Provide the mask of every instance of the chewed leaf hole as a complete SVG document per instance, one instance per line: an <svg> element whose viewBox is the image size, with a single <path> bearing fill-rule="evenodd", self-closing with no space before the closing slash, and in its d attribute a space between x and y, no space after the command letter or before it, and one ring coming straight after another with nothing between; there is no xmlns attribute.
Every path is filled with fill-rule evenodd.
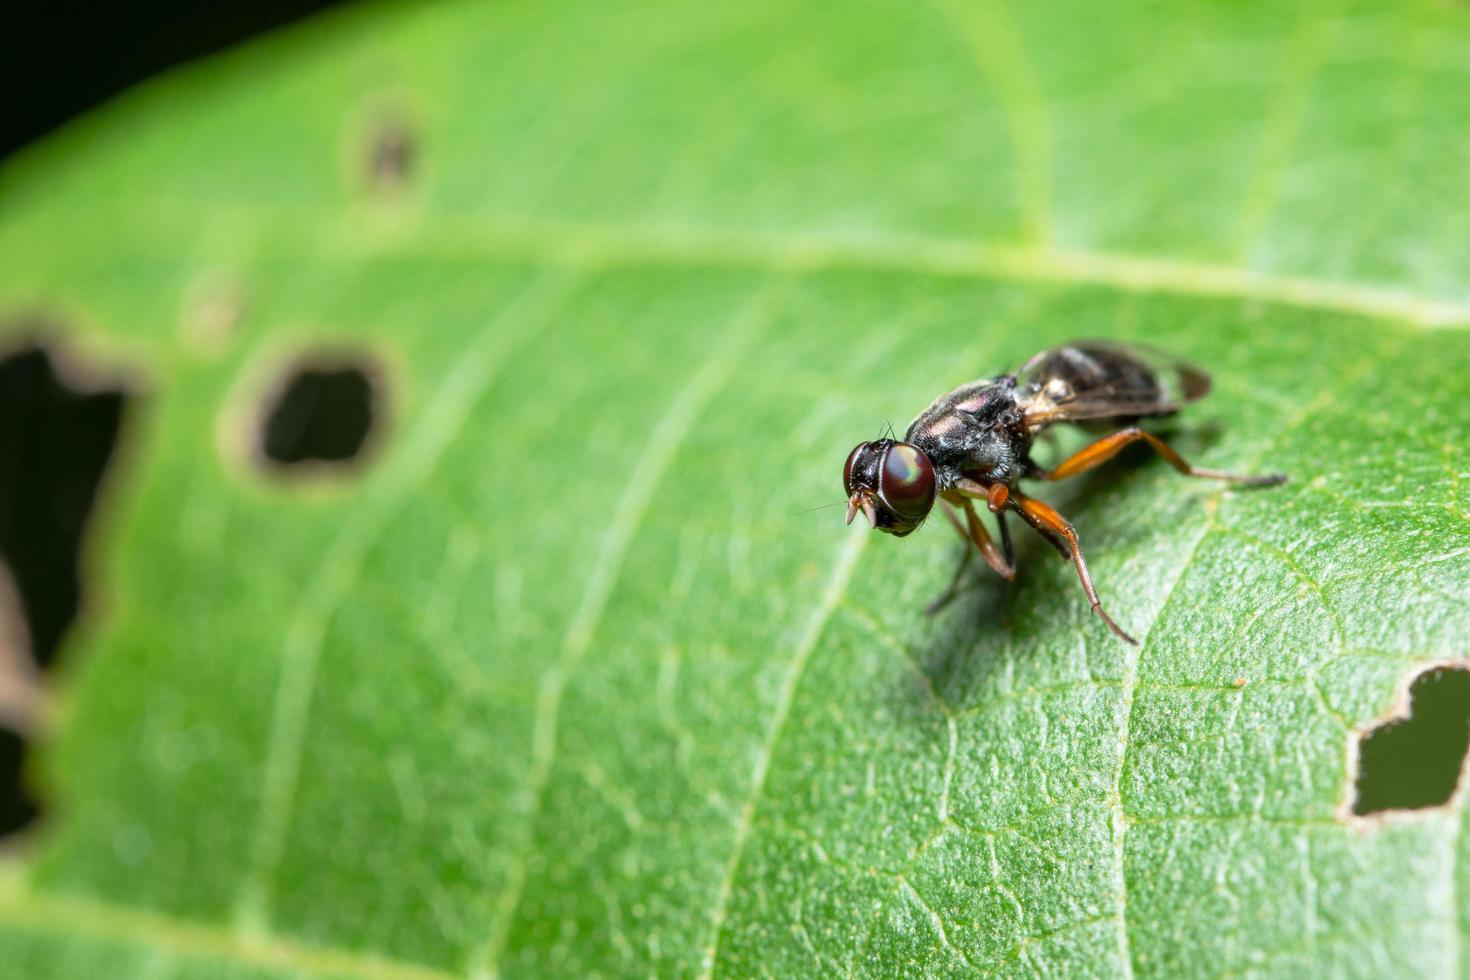
<svg viewBox="0 0 1470 980"><path fill-rule="evenodd" d="M19 734L0 728L0 775L3 779L3 789L0 793L0 835L7 835L26 828L39 814L39 806L27 791L23 781L25 741Z"/></svg>
<svg viewBox="0 0 1470 980"><path fill-rule="evenodd" d="M1389 810L1410 810L1439 806L1448 802L1456 790L1470 739L1470 669L1438 666L1419 675L1410 686L1408 715L1385 722L1360 736L1353 814L1362 816Z"/></svg>
<svg viewBox="0 0 1470 980"><path fill-rule="evenodd" d="M10 568L26 621L32 656L42 667L49 663L80 608L82 588L79 561L84 535L103 474L111 459L121 425L126 395L122 389L93 384L89 377L72 384L57 371L49 352L41 346L28 346L0 359L0 520L0 553Z"/></svg>
<svg viewBox="0 0 1470 980"><path fill-rule="evenodd" d="M296 365L269 399L261 424L260 447L263 457L273 465L290 467L305 464L343 465L357 459L369 444L381 412L378 371L367 359L337 359Z"/></svg>
<svg viewBox="0 0 1470 980"><path fill-rule="evenodd" d="M114 454L128 397L124 388L67 359L63 362L45 345L31 342L0 357L0 835L20 829L32 820L38 811L22 780L25 741L41 729L47 711L42 671L50 665L87 599L82 553L102 481Z"/></svg>
<svg viewBox="0 0 1470 980"><path fill-rule="evenodd" d="M381 119L372 131L367 154L367 171L370 183L379 189L386 191L394 191L406 185L412 177L417 151L417 141L413 132L404 119L395 116Z"/></svg>

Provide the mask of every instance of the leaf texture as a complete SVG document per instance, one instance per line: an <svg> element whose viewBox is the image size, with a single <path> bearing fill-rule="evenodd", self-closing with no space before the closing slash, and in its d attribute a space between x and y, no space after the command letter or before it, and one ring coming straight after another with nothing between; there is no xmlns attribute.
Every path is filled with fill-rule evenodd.
<svg viewBox="0 0 1470 980"><path fill-rule="evenodd" d="M1008 3L510 2L357 6L156 82L9 163L0 175L0 312L48 311L86 355L141 372L146 383L93 551L97 614L67 656L64 723L40 766L54 815L0 895L0 959L15 976L296 977L1007 975L1464 975L1470 870L1460 804L1368 826L1343 818L1353 731L1385 714L1419 665L1470 655L1469 254L1470 13L1461 3ZM921 613L946 582L957 547L941 521L900 542L840 527L838 468L851 444L907 419L947 386L1017 365L1041 346L1079 336L1144 340L1207 366L1217 390L1173 423L1176 445L1202 465L1290 473L1276 491L1222 492L1139 456L1046 493L1077 524L1106 604L1145 643L1126 648L1092 619L1068 566L1029 541L1014 586L980 578L940 617ZM242 418L279 365L319 345L364 348L385 365L389 411L380 451L353 476L326 488L274 481L244 460ZM241 297L227 340L200 346L188 297L221 280ZM376 186L364 162L387 119L414 142L403 187Z"/></svg>

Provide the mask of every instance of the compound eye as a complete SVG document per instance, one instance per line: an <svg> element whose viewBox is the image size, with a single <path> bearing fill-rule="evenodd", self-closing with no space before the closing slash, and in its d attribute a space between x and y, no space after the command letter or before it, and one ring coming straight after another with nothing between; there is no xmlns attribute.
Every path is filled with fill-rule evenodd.
<svg viewBox="0 0 1470 980"><path fill-rule="evenodd" d="M932 507L936 493L935 476L931 462L924 452L907 443L896 443L885 453L882 475L882 497L889 507L902 517L915 520L922 519Z"/></svg>
<svg viewBox="0 0 1470 980"><path fill-rule="evenodd" d="M843 468L843 480L844 492L849 495L853 492L852 479L853 469L858 456L868 448L869 444L865 442L857 445L848 456Z"/></svg>

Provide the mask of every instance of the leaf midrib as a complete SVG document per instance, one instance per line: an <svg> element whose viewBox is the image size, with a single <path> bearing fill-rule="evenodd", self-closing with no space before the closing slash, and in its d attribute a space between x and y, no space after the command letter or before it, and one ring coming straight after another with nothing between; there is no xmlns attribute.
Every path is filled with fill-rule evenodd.
<svg viewBox="0 0 1470 980"><path fill-rule="evenodd" d="M413 218L364 207L343 217L327 211L306 222L261 219L259 210L240 204L211 208L222 220L251 238L289 223L293 240L315 254L352 258L399 253L447 258L491 259L528 265L609 268L648 266L755 269L799 274L830 270L852 270L1112 288L1124 293L1227 299L1360 316L1425 329L1470 329L1470 300L1426 299L1403 287L1277 273L1229 263L1106 250L1057 248L1000 240L986 242L926 235L845 236L828 233L745 232L689 226L554 222L432 214ZM176 236L178 219L159 214L153 220ZM156 239L151 222L143 216L141 238Z"/></svg>

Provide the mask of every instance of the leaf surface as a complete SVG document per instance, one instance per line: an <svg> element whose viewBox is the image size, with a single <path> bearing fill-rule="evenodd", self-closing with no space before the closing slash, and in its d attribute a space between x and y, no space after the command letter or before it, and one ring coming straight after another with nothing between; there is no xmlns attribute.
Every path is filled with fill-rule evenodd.
<svg viewBox="0 0 1470 980"><path fill-rule="evenodd" d="M0 178L0 310L50 312L88 355L141 372L146 382L94 547L95 619L69 652L63 726L41 765L55 816L0 902L0 945L19 976L948 975L1458 974L1470 910L1460 804L1364 828L1343 819L1352 731L1385 713L1418 666L1470 654L1470 417L1466 92L1470 85L1470 13L1453 3L1097 4L526 2L360 6L161 80L8 164ZM1077 524L1106 604L1145 643L1126 648L1091 618L1070 569L1040 542L1026 542L1014 586L980 578L940 617L922 615L958 553L942 521L901 542L840 527L838 465L852 444L911 417L937 393L1077 335L1144 340L1207 366L1217 390L1174 424L1178 448L1204 466L1289 472L1284 489L1226 493L1131 454L1102 473L1043 491ZM268 379L297 353L325 345L368 350L385 365L389 413L379 452L332 487L273 481L246 461L247 421ZM223 281L238 300L227 339L200 344L197 296ZM375 184L368 163L387 126L413 143L403 187Z"/></svg>

